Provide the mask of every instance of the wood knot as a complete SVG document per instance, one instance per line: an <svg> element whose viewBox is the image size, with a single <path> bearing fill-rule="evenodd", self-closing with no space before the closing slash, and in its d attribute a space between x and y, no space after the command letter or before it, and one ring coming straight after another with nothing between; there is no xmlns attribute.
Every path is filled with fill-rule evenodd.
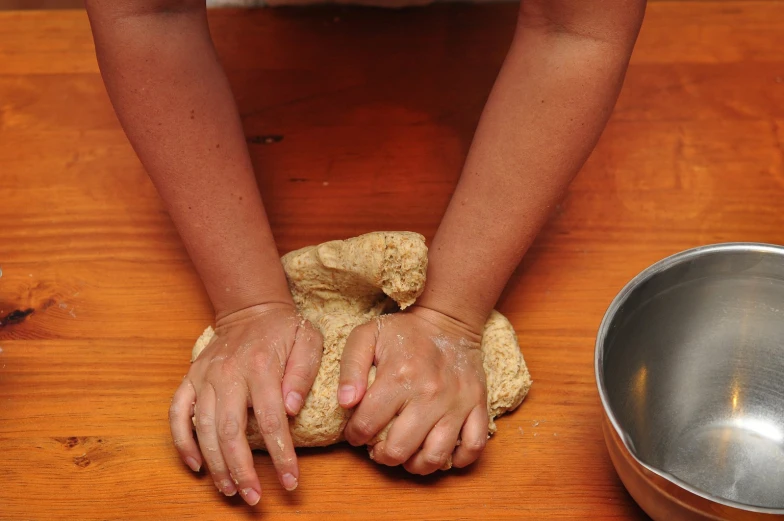
<svg viewBox="0 0 784 521"><path fill-rule="evenodd" d="M61 437L55 438L56 441L62 444L65 448L70 449L74 447L80 443L81 439L75 436L69 437Z"/></svg>
<svg viewBox="0 0 784 521"><path fill-rule="evenodd" d="M35 312L33 308L23 309L16 309L0 319L0 327L3 327L20 323L24 321L28 316Z"/></svg>
<svg viewBox="0 0 784 521"><path fill-rule="evenodd" d="M91 464L91 462L86 453L84 455L76 457L73 458L74 463L76 466L81 468L85 468Z"/></svg>

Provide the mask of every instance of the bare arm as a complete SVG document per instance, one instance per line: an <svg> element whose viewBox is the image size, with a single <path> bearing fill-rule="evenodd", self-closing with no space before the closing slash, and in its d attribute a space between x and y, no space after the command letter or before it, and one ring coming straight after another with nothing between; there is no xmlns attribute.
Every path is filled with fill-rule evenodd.
<svg viewBox="0 0 784 521"><path fill-rule="evenodd" d="M146 0L131 1L91 0L88 5L101 71L117 114L133 146L159 192L205 285L219 318L244 308L267 302L292 302L254 176L241 124L230 87L216 56L208 29L204 2L182 1L157 2Z"/></svg>
<svg viewBox="0 0 784 521"><path fill-rule="evenodd" d="M251 405L283 486L290 491L298 486L298 466L285 415L298 413L316 375L321 351L321 335L297 316L255 180L235 102L210 40L204 0L87 0L87 4L101 71L115 110L133 146L157 188L206 287L216 312L216 337L192 365L172 401L170 419L173 440L184 462L196 472L205 461L217 488L227 495L241 494L251 506L259 501L261 489L245 433ZM192 436L192 416L195 420L199 447Z"/></svg>
<svg viewBox="0 0 784 521"><path fill-rule="evenodd" d="M645 0L547 0L529 1L523 0L514 41L484 110L459 183L431 247L427 286L419 304L450 316L478 332L512 273L569 184L593 149L615 104L644 13Z"/></svg>
<svg viewBox="0 0 784 521"><path fill-rule="evenodd" d="M342 356L339 401L343 407L357 406L345 430L346 439L353 444L365 444L399 412L386 440L374 446L372 454L377 463L403 466L412 473L429 474L442 467L451 457L453 466L464 467L479 458L487 439L486 383L477 349L483 325L507 281L558 200L597 142L616 100L643 15L645 0L523 0L517 34L486 106L459 183L430 249L427 288L415 307L378 326L356 328L349 338ZM371 392L366 392L367 373L374 362L377 372Z"/></svg>

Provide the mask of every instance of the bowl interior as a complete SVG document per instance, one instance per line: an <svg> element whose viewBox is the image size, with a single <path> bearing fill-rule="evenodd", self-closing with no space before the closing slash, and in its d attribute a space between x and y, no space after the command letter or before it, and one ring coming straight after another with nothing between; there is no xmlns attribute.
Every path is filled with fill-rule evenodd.
<svg viewBox="0 0 784 521"><path fill-rule="evenodd" d="M760 508L784 508L784 249L717 249L679 259L638 283L608 321L600 366L606 402L631 451L640 461L715 498Z"/></svg>

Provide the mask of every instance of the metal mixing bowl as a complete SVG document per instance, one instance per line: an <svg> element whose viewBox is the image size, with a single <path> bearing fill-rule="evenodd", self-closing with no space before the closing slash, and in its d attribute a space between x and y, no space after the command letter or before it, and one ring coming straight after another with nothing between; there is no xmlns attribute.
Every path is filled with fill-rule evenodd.
<svg viewBox="0 0 784 521"><path fill-rule="evenodd" d="M784 247L758 244L736 243L701 247L669 257L648 268L630 282L613 301L602 322L596 344L595 371L604 412L604 432L610 456L626 488L645 511L657 521L784 519Z"/></svg>

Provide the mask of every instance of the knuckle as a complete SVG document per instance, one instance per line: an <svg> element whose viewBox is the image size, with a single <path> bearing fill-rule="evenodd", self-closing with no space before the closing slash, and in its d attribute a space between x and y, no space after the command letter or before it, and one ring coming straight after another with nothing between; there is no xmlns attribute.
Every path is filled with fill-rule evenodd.
<svg viewBox="0 0 784 521"><path fill-rule="evenodd" d="M209 470L211 475L221 477L219 476L224 475L227 473L227 469L222 459L211 455L203 454L205 458L207 466Z"/></svg>
<svg viewBox="0 0 784 521"><path fill-rule="evenodd" d="M411 380L414 375L416 371L416 367L409 363L402 363L397 369L395 373L395 378L399 381L404 381Z"/></svg>
<svg viewBox="0 0 784 521"><path fill-rule="evenodd" d="M302 385L306 385L311 372L310 369L311 369L307 362L303 363L299 363L295 365L287 370L285 376L286 380L290 381L294 383Z"/></svg>
<svg viewBox="0 0 784 521"><path fill-rule="evenodd" d="M398 445L391 445L384 448L384 454L389 462L395 465L399 465L404 463L408 460L407 454L404 448Z"/></svg>
<svg viewBox="0 0 784 521"><path fill-rule="evenodd" d="M376 434L376 430L374 424L368 417L360 416L353 419L352 422L355 431L362 436L367 437L371 437Z"/></svg>
<svg viewBox="0 0 784 521"><path fill-rule="evenodd" d="M434 451L432 452L425 452L424 457L425 462L429 465L436 466L439 468L443 467L447 462L451 454L443 451Z"/></svg>
<svg viewBox="0 0 784 521"><path fill-rule="evenodd" d="M249 481L252 477L253 472L252 472L250 467L243 466L239 465L241 466L236 466L230 469L230 473L232 477L241 482Z"/></svg>
<svg viewBox="0 0 784 521"><path fill-rule="evenodd" d="M464 449L473 454L480 453L483 451L486 445L487 441L485 437L480 437L478 438L472 438L462 441L461 445Z"/></svg>
<svg viewBox="0 0 784 521"><path fill-rule="evenodd" d="M230 360L226 360L219 370L219 375L220 381L229 381L235 379L241 372L239 365L236 361Z"/></svg>
<svg viewBox="0 0 784 521"><path fill-rule="evenodd" d="M196 426L198 431L201 432L207 431L214 427L215 423L214 416L206 412L202 411L198 413L196 420Z"/></svg>
<svg viewBox="0 0 784 521"><path fill-rule="evenodd" d="M181 450L188 448L189 444L192 440L193 439L181 438L173 438L173 443L176 449Z"/></svg>
<svg viewBox="0 0 784 521"><path fill-rule="evenodd" d="M238 437L240 430L240 424L236 417L229 415L220 420L218 431L219 439L224 442L233 440Z"/></svg>
<svg viewBox="0 0 784 521"><path fill-rule="evenodd" d="M274 366L273 361L273 357L271 353L267 351L255 352L251 357L251 366L256 373L261 374L265 374L269 373Z"/></svg>
<svg viewBox="0 0 784 521"><path fill-rule="evenodd" d="M438 397L441 390L441 386L437 381L433 380L429 380L422 383L419 389L418 393L422 399L427 400L432 400Z"/></svg>
<svg viewBox="0 0 784 521"><path fill-rule="evenodd" d="M341 372L341 376L352 379L356 378L361 374L362 370L362 365L359 360L351 357L346 357L342 363Z"/></svg>
<svg viewBox="0 0 784 521"><path fill-rule="evenodd" d="M278 415L272 412L262 412L259 416L257 421L260 429L261 433L267 435L275 433L280 429L281 425Z"/></svg>

